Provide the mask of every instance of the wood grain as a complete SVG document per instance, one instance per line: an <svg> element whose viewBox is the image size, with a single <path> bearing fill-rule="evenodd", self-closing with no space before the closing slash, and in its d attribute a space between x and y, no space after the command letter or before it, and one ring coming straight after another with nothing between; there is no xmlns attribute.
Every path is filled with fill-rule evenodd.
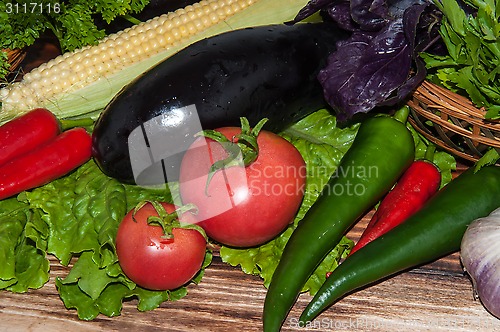
<svg viewBox="0 0 500 332"><path fill-rule="evenodd" d="M135 300L126 301L121 316L111 318L100 316L92 322L79 321L75 310L66 310L58 296L53 280L57 276L65 276L66 269L57 269L57 262L53 261L53 277L42 289L30 291L26 294L0 292L0 331L143 331L232 331L236 329L243 331L261 331L261 314L266 291L258 277L245 275L239 269L231 267L221 262L219 257L215 257L201 284L197 286L190 286L188 296L178 302L166 302L154 311L143 313L137 311ZM457 253L435 262L407 272L346 297L322 314L311 327L299 328L296 319L311 297L302 294L283 327L283 331L470 331L500 331L500 322L485 311L479 302L474 300L470 281L461 270Z"/></svg>
<svg viewBox="0 0 500 332"><path fill-rule="evenodd" d="M228 266L216 255L199 286L189 286L189 294L179 301L163 303L158 309L148 312L139 312L136 308L136 299L125 302L120 316L111 318L102 315L93 321L79 321L75 310L67 310L58 296L54 283L55 277L67 275L69 268L60 267L56 260L51 259L51 279L43 288L23 294L16 294L4 291L0 292L0 331L144 331L261 331L261 315L266 291L259 277L246 275L237 268ZM471 331L500 331L500 321L489 314L474 297L471 283L460 265L459 256L455 253L429 264L411 270L347 296L326 311L309 326L299 327L296 319L312 297L302 294L283 326L283 331ZM373 212L372 210L348 233L348 237L357 240Z"/></svg>

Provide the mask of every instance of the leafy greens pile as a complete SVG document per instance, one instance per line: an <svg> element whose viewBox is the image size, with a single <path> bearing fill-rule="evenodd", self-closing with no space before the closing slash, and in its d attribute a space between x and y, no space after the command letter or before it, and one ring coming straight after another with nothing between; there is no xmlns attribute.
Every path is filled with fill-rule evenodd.
<svg viewBox="0 0 500 332"><path fill-rule="evenodd" d="M439 34L438 30L441 14L433 4L425 0L311 0L298 14L291 23L295 23L303 20L319 11L326 20L333 20L340 28L351 32L351 37L337 44L337 51L330 55L327 65L320 73L318 77L324 91L325 99L337 113L339 121L348 120L358 113L367 113L376 107L396 105L408 97L425 78L426 74L425 64L418 54L423 51L439 52Z"/></svg>
<svg viewBox="0 0 500 332"><path fill-rule="evenodd" d="M62 51L71 51L87 45L94 45L105 36L105 31L97 27L94 20L96 14L108 23L120 16L141 12L150 0L126 0L118 1L96 0L92 1L80 0L63 1L59 0L47 0L36 2L26 0L0 1L0 79L7 75L9 67L4 49L21 49L34 43L37 38L47 29L52 31L59 41Z"/></svg>
<svg viewBox="0 0 500 332"><path fill-rule="evenodd" d="M429 78L433 81L444 86L450 90L469 97L476 106L483 107L487 110L485 117L489 119L500 119L500 0L474 0L466 1L471 7L473 14L460 7L456 0L443 0L435 3L444 14L440 31L449 54L443 56L428 54L422 55L426 62L426 66L430 73Z"/></svg>

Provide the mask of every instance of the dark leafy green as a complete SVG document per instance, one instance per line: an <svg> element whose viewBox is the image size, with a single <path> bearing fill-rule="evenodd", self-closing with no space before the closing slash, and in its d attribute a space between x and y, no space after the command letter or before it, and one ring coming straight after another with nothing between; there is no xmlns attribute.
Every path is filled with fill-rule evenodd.
<svg viewBox="0 0 500 332"><path fill-rule="evenodd" d="M423 54L429 73L429 79L471 99L473 103L479 107L486 107L486 119L500 119L500 4L498 0L470 0L465 2L475 10L471 14L469 10L464 9L454 0L444 0L435 2L444 15L440 31L448 51L446 55L439 56L434 54Z"/></svg>
<svg viewBox="0 0 500 332"><path fill-rule="evenodd" d="M95 15L108 23L112 22L115 18L126 15L141 12L150 0L124 0L118 1L96 0L92 1L82 0L73 0L69 1L53 0L36 1L26 0L0 1L0 80L5 77L8 72L8 65L4 49L17 49L32 45L46 30L51 31L57 38L63 51L70 51L88 45L93 45L105 36L105 30L97 27L95 23Z"/></svg>
<svg viewBox="0 0 500 332"><path fill-rule="evenodd" d="M438 34L435 24L439 17L437 9L429 2L417 0L387 1L356 0L346 1L338 1L312 0L300 11L293 22L298 22L318 11L334 21L342 28L352 32L351 39L339 42L336 52L330 55L327 65L318 76L324 91L325 98L329 104L335 110L340 121L348 120L358 113L366 113L379 106L392 106L402 102L423 80L426 75L425 66L417 54L434 43Z"/></svg>

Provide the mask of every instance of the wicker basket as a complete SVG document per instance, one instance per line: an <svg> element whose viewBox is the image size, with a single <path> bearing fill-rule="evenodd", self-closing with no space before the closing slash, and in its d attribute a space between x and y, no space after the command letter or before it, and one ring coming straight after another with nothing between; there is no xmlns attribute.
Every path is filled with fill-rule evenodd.
<svg viewBox="0 0 500 332"><path fill-rule="evenodd" d="M491 121L485 120L485 110L476 108L471 101L464 97L425 80L418 88L407 103L410 108L410 116L409 120L413 127L431 142L457 156L472 161L476 161L491 147L495 148L500 154L500 121Z"/></svg>
<svg viewBox="0 0 500 332"><path fill-rule="evenodd" d="M14 72L20 65L26 56L26 53L24 49L16 49L12 50L8 49L4 51L6 51L8 56L8 60L10 64L10 69L9 67L10 72Z"/></svg>

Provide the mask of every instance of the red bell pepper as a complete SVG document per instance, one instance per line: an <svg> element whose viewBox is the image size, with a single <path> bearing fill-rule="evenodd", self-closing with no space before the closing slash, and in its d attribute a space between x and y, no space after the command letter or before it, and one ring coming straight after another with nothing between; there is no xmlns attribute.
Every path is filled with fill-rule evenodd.
<svg viewBox="0 0 500 332"><path fill-rule="evenodd" d="M58 178L64 175L91 159L91 137L84 128L74 128L62 133L50 141L16 158L10 160L0 166L0 200L13 196L25 190L31 189L45 184Z"/></svg>
<svg viewBox="0 0 500 332"><path fill-rule="evenodd" d="M421 208L429 198L435 194L439 188L441 183L441 175L439 169L432 163L425 160L417 160L408 168L395 186L386 196L382 201L359 240L350 252L350 256L368 243L379 237L403 222Z"/></svg>
<svg viewBox="0 0 500 332"><path fill-rule="evenodd" d="M53 113L46 109L42 108L37 108L0 126L0 166L9 161L30 151L54 139L61 131L59 122Z"/></svg>

